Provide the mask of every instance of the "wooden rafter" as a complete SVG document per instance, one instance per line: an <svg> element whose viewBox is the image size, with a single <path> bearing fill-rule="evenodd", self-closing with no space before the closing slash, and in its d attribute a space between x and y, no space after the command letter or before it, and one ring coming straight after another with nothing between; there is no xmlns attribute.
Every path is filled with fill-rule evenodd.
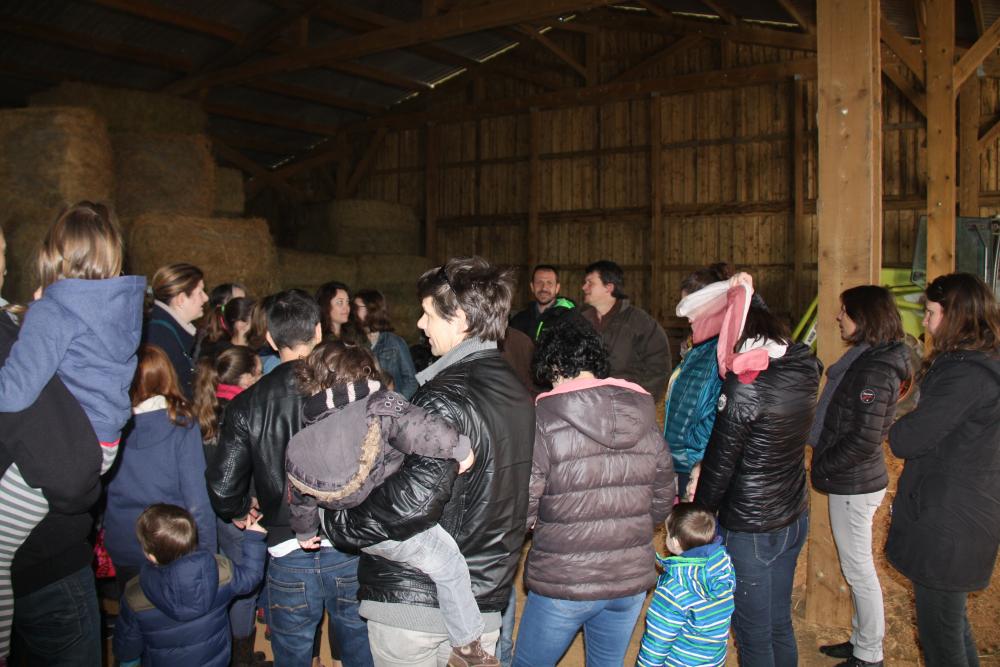
<svg viewBox="0 0 1000 667"><path fill-rule="evenodd" d="M673 19L673 14L656 3L655 0L637 0L637 4L642 7L655 16L662 19L669 20Z"/></svg>
<svg viewBox="0 0 1000 667"><path fill-rule="evenodd" d="M265 79L253 82L248 82L248 87L286 97L293 98L341 109L353 111L367 115L374 115L383 112L385 107L329 93L319 89Z"/></svg>
<svg viewBox="0 0 1000 667"><path fill-rule="evenodd" d="M980 152L984 151L1000 134L1000 117L998 119L989 124L989 126L985 129L980 129L978 142Z"/></svg>
<svg viewBox="0 0 1000 667"><path fill-rule="evenodd" d="M547 49L551 53L570 66L585 79L587 79L587 68L581 63L574 58L564 49L554 42L543 33L534 27L522 24L518 26L518 30Z"/></svg>
<svg viewBox="0 0 1000 667"><path fill-rule="evenodd" d="M287 179L298 173L338 160L348 155L349 151L345 143L338 141L325 144L301 158L283 165L274 171L275 174Z"/></svg>
<svg viewBox="0 0 1000 667"><path fill-rule="evenodd" d="M720 3L715 0L700 0L700 2L713 11L719 16L722 21L730 25L737 25L738 19L735 14L724 8Z"/></svg>
<svg viewBox="0 0 1000 667"><path fill-rule="evenodd" d="M356 62L341 61L326 64L327 68L342 72L353 76L366 79L391 87L414 92L422 92L430 89L430 85L379 68Z"/></svg>
<svg viewBox="0 0 1000 667"><path fill-rule="evenodd" d="M906 67L887 46L883 44L882 59L882 72L904 95L925 118L927 113L926 102L926 95L914 86L901 70Z"/></svg>
<svg viewBox="0 0 1000 667"><path fill-rule="evenodd" d="M196 15L168 8L147 0L89 0L94 4L154 22L170 25L190 31L212 36L231 43L238 43L243 36L239 31L224 24L204 19Z"/></svg>
<svg viewBox="0 0 1000 667"><path fill-rule="evenodd" d="M983 11L982 0L971 0L975 23L976 23L977 35L983 35L986 30L985 20Z"/></svg>
<svg viewBox="0 0 1000 667"><path fill-rule="evenodd" d="M248 172L255 178L266 182L298 202L305 199L304 195L285 181L249 158L239 151L216 139L212 144L219 156L235 165L241 169Z"/></svg>
<svg viewBox="0 0 1000 667"><path fill-rule="evenodd" d="M795 0L777 0L778 3L785 12L809 34L816 35L816 26L806 16L795 3Z"/></svg>
<svg viewBox="0 0 1000 667"><path fill-rule="evenodd" d="M265 139L258 136L247 134L233 134L217 131L209 131L213 142L218 141L236 149L253 151L278 156L285 156L292 152L287 145Z"/></svg>
<svg viewBox="0 0 1000 667"><path fill-rule="evenodd" d="M244 107L221 104L205 104L204 109L207 113L262 125L288 128L302 132L320 135L334 135L339 131L340 127L323 123L318 123L281 116L252 110Z"/></svg>
<svg viewBox="0 0 1000 667"><path fill-rule="evenodd" d="M672 43L645 58L640 62L617 75L610 82L624 81L632 79L648 69L662 62L675 54L690 48L702 40L701 36L693 35L686 35L681 37Z"/></svg>
<svg viewBox="0 0 1000 667"><path fill-rule="evenodd" d="M925 0L912 0L914 15L914 20L917 28L919 40L921 44L927 44L927 31L926 8Z"/></svg>
<svg viewBox="0 0 1000 667"><path fill-rule="evenodd" d="M883 17L880 23L880 35L881 39L907 68L916 76L919 82L923 85L925 80L925 68L924 59L921 49L909 42Z"/></svg>
<svg viewBox="0 0 1000 667"><path fill-rule="evenodd" d="M301 49L253 61L206 75L173 92L186 93L196 89L241 81L268 74L302 69L355 59L362 56L411 46L506 25L519 21L529 21L543 19L566 11L579 10L611 4L614 0L495 0L488 4L421 19L397 26L391 26L334 42L323 46Z"/></svg>
<svg viewBox="0 0 1000 667"><path fill-rule="evenodd" d="M986 32L982 33L972 47L967 50L953 67L954 89L955 94L958 95L958 90L962 85L976 70L988 56L1000 46L1000 19L997 19Z"/></svg>
<svg viewBox="0 0 1000 667"><path fill-rule="evenodd" d="M696 34L709 39L728 40L739 43L749 43L797 50L816 51L816 36L795 32L756 27L744 24L737 26L721 25L717 23L669 16L657 19L607 14L602 14L599 19L587 17L583 17L577 20L606 29L614 29L661 34Z"/></svg>

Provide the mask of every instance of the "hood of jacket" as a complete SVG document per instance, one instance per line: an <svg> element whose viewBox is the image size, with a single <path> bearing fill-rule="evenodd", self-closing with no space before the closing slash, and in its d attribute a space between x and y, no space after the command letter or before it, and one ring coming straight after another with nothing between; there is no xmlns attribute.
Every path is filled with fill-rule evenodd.
<svg viewBox="0 0 1000 667"><path fill-rule="evenodd" d="M961 362L973 363L981 367L993 375L1000 381L1000 349L996 349L993 357L981 351L960 350L944 353L937 358L933 365L939 367L945 364Z"/></svg>
<svg viewBox="0 0 1000 667"><path fill-rule="evenodd" d="M203 616L211 610L218 594L219 584L218 566L215 557L207 551L198 550L164 566L144 566L140 575L140 585L144 594L162 613L177 621L188 621Z"/></svg>
<svg viewBox="0 0 1000 667"><path fill-rule="evenodd" d="M136 449L151 449L177 440L177 425L171 422L167 408L134 414L132 429L141 430L142 437L130 439L128 445ZM193 427L193 419L188 427Z"/></svg>
<svg viewBox="0 0 1000 667"><path fill-rule="evenodd" d="M539 395L538 402L544 401L544 409L571 424L588 438L610 449L616 450L631 449L652 429L659 430L654 426L655 415L648 410L649 394L637 384L614 378L601 379L577 379L566 381L552 391Z"/></svg>
<svg viewBox="0 0 1000 667"><path fill-rule="evenodd" d="M134 355L141 336L143 305L146 282L145 277L130 275L101 280L69 279L59 280L45 289L45 297L51 299L71 313L88 327L107 350L109 358L119 362L124 362Z"/></svg>
<svg viewBox="0 0 1000 667"><path fill-rule="evenodd" d="M694 596L709 600L717 600L732 596L735 583L735 576L730 557L721 543L721 538L717 538L712 543L691 549L678 556L663 557L657 556L658 560L665 570L676 569L686 570L685 576L676 576L673 580Z"/></svg>

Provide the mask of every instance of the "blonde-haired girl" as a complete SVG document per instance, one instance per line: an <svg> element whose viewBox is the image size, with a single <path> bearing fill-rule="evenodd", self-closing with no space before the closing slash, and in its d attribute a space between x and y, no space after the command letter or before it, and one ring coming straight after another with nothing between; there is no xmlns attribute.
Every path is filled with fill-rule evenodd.
<svg viewBox="0 0 1000 667"><path fill-rule="evenodd" d="M116 457L121 431L130 416L131 408L128 391L136 366L136 352L140 339L145 279L140 276L121 276L123 250L121 233L106 206L83 201L63 211L45 237L37 259L40 294L27 311L17 339L0 371L0 412L18 412L31 406L54 376L58 376L80 404L91 423L102 450L102 473L108 470ZM48 504L41 489L34 488L22 476L16 463L8 467L0 481L0 516L7 518L0 526L0 658L8 654L13 601L9 570L16 550L48 512Z"/></svg>

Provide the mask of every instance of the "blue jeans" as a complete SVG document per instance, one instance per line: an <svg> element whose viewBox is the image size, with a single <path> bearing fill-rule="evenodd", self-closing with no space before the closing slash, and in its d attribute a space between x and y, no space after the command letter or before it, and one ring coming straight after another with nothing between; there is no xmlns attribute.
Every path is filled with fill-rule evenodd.
<svg viewBox="0 0 1000 667"><path fill-rule="evenodd" d="M721 531L723 542L733 562L736 574L735 607L732 623L741 667L794 667L798 662L797 647L791 620L791 593L797 559L808 533L808 511L804 511L797 519L787 526L771 532L750 533L727 530L723 527Z"/></svg>
<svg viewBox="0 0 1000 667"><path fill-rule="evenodd" d="M914 587L918 634L927 667L979 667L978 651L967 616L966 607L968 592L942 591L925 587L914 582Z"/></svg>
<svg viewBox="0 0 1000 667"><path fill-rule="evenodd" d="M341 649L341 659L346 667L369 667L373 665L365 622L359 615L357 570L359 558L336 551L330 547L308 552L299 549L283 557L269 559L266 580L267 613L275 667L298 667L311 664L314 638L325 608L329 614Z"/></svg>
<svg viewBox="0 0 1000 667"><path fill-rule="evenodd" d="M523 614L514 654L514 667L555 667L582 626L584 632L586 665L622 665L645 599L645 592L622 598L606 600L576 601L551 598L529 592Z"/></svg>
<svg viewBox="0 0 1000 667"><path fill-rule="evenodd" d="M517 583L512 584L508 606L502 614L502 619L501 632L496 656L500 662L502 667L511 667L513 658L513 649L514 643L513 639L516 617Z"/></svg>
<svg viewBox="0 0 1000 667"><path fill-rule="evenodd" d="M54 667L95 667L102 664L101 623L93 571L88 566L30 594L15 599L15 615L14 624L16 660L10 664L17 664L23 659L28 665L46 665Z"/></svg>
<svg viewBox="0 0 1000 667"><path fill-rule="evenodd" d="M229 610L230 627L232 636L236 638L245 638L253 634L259 588L246 595L234 598ZM236 564L241 565L243 560L242 546L244 541L244 532L230 522L217 519L217 533L220 552Z"/></svg>

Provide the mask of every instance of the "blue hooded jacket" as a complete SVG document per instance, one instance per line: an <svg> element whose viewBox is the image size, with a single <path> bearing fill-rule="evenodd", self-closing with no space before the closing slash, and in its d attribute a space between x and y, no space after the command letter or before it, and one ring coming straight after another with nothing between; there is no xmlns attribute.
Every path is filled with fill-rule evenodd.
<svg viewBox="0 0 1000 667"><path fill-rule="evenodd" d="M179 666L226 667L230 664L231 648L228 608L233 598L251 592L263 579L266 551L265 533L247 530L243 543L243 565L239 565L222 556L216 556L201 548L163 567L147 563L139 575L126 585L115 627L113 646L115 656L123 663L141 658L144 667L174 667Z"/></svg>
<svg viewBox="0 0 1000 667"><path fill-rule="evenodd" d="M718 338L713 338L693 346L683 359L678 376L670 390L666 403L664 437L672 453L675 471L688 474L694 466L702 460L714 425L717 403L722 387L722 380L718 374L717 348Z"/></svg>
<svg viewBox="0 0 1000 667"><path fill-rule="evenodd" d="M31 304L25 316L18 338L0 372L0 412L18 412L33 404L45 386L56 373L77 400L90 420L100 442L116 441L130 416L129 390L137 364L136 353L141 336L143 303L146 280L141 276L123 276L104 280L63 279L48 286L40 299Z"/></svg>
<svg viewBox="0 0 1000 667"><path fill-rule="evenodd" d="M200 431L196 422L189 425L177 425L171 421L165 408L135 414L133 425L126 433L119 457L120 461L108 485L106 510L104 519L105 543L114 563L139 569L146 562L135 532L136 519L150 504L169 503L185 508L193 515L198 530L200 547L214 553L217 545L216 519L208 498L205 476L206 466Z"/></svg>

